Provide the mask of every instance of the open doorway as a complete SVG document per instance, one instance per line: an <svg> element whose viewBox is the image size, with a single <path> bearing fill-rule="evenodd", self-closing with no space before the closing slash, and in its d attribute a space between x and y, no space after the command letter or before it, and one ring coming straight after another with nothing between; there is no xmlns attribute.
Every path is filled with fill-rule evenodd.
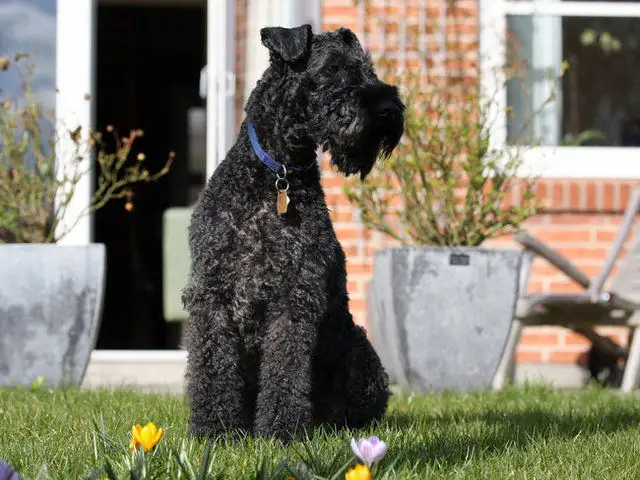
<svg viewBox="0 0 640 480"><path fill-rule="evenodd" d="M103 133L108 125L114 125L123 133L137 127L144 131L144 137L135 141L139 149L145 152L149 168L155 171L162 167L170 151L175 151L176 159L170 172L156 183L136 186L134 190L134 210L128 213L124 208L124 202L112 202L94 215L94 240L107 246L107 277L103 318L96 349L178 349L180 325L164 322L162 307L162 214L168 207L189 205L193 200L193 192L204 184L204 174L193 176L188 170L189 156L188 140L195 135L189 132L189 125L194 125L193 118L204 109L204 102L199 95L199 75L205 61L206 0L144 1L124 2L99 2L97 18L97 43L96 128Z"/></svg>

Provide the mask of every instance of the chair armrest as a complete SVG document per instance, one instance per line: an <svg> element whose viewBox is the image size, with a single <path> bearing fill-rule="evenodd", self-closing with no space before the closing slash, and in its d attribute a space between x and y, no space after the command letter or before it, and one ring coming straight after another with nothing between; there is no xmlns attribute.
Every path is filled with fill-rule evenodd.
<svg viewBox="0 0 640 480"><path fill-rule="evenodd" d="M525 248L540 256L553 265L579 285L588 290L591 281L589 277L568 260L550 247L525 231L520 231L514 236L515 240Z"/></svg>
<svg viewBox="0 0 640 480"><path fill-rule="evenodd" d="M637 215L640 208L640 188L635 188L632 193L630 200L623 217L623 221L613 244L609 250L602 269L594 279L589 288L589 291L593 299L596 299L600 293L615 264L619 257L624 244L632 229Z"/></svg>

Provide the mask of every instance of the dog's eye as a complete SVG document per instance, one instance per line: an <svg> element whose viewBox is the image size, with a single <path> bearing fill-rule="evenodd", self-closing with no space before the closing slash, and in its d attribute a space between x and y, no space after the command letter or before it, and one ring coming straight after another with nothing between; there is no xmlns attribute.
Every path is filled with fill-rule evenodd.
<svg viewBox="0 0 640 480"><path fill-rule="evenodd" d="M338 75L340 71L340 67L336 65L328 65L323 69L323 73L328 76L333 76Z"/></svg>

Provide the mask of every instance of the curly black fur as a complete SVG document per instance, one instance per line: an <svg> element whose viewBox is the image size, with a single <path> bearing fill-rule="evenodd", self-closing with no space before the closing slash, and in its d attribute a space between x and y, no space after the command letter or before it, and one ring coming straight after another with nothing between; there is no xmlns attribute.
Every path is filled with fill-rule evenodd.
<svg viewBox="0 0 640 480"><path fill-rule="evenodd" d="M389 155L403 133L403 107L396 88L379 81L370 60L353 33L345 28L314 35L309 24L291 29L272 27L261 30L262 42L270 51L270 64L248 99L246 113L238 138L202 192L191 219L189 238L192 266L182 299L189 314L186 337L188 356L186 381L192 433L202 437L236 430L288 439L300 428L321 424L360 427L383 417L389 397L388 377L362 328L355 325L348 310L345 257L332 226L321 185L315 150L321 145L330 150L332 161L343 173L367 175L379 155ZM287 214L278 217L276 210L275 174L258 160L248 138L247 121L253 121L261 147L281 163L305 169L289 175L291 201Z"/></svg>

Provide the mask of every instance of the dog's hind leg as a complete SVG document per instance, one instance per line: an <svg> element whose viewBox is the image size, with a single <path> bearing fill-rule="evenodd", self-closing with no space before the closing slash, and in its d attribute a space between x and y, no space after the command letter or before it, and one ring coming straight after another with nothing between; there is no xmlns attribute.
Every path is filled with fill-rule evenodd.
<svg viewBox="0 0 640 480"><path fill-rule="evenodd" d="M350 334L349 349L346 353L347 357L346 387L344 400L346 405L346 423L349 428L358 428L363 427L374 421L381 420L386 411L390 395L388 375L384 369L378 356L373 347L367 338L364 329L358 326L354 326Z"/></svg>
<svg viewBox="0 0 640 480"><path fill-rule="evenodd" d="M219 302L214 309L208 301L207 304L190 305L189 318L186 330L186 345L188 353L186 375L186 388L190 409L190 429L195 436L213 436L228 432L235 433L250 427L243 401L244 381L240 368L241 345L239 335L233 328L228 307Z"/></svg>

